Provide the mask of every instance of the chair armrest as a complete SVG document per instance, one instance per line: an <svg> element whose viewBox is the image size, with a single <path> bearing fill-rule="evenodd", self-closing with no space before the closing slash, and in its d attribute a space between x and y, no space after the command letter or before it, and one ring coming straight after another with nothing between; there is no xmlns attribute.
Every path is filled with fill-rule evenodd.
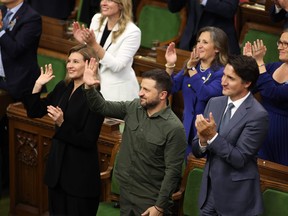
<svg viewBox="0 0 288 216"><path fill-rule="evenodd" d="M180 200L184 197L185 188L181 187L180 188L177 192L176 192L172 194L172 199L173 201Z"/></svg>
<svg viewBox="0 0 288 216"><path fill-rule="evenodd" d="M109 166L106 171L101 172L100 174L101 180L106 180L111 178L112 174L113 167Z"/></svg>

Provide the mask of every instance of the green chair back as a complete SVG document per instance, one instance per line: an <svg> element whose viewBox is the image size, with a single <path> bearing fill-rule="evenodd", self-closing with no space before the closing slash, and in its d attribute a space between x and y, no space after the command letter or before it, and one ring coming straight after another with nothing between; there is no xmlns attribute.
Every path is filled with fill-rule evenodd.
<svg viewBox="0 0 288 216"><path fill-rule="evenodd" d="M264 58L264 62L266 63L275 62L279 61L279 56L277 46L277 40L279 40L279 35L253 29L250 29L246 34L244 38L242 43L242 47L244 46L247 41L249 41L252 43L258 39L262 39L264 43L267 48L267 50L266 54Z"/></svg>
<svg viewBox="0 0 288 216"><path fill-rule="evenodd" d="M288 193L273 189L268 189L263 192L264 211L264 215L263 213L262 216L287 216L288 214Z"/></svg>
<svg viewBox="0 0 288 216"><path fill-rule="evenodd" d="M159 42L166 41L173 38L177 36L181 25L181 18L179 13L171 13L168 8L164 8L153 5L144 5L139 15L138 22L138 26L141 30L141 46L147 48L152 48L154 40Z"/></svg>
<svg viewBox="0 0 288 216"><path fill-rule="evenodd" d="M47 91L48 93L52 91L57 83L65 78L66 72L66 62L62 59L55 58L53 57L40 54L38 54L38 63L40 67L44 67L46 63L47 64L52 64L53 72L55 74L55 78L46 84Z"/></svg>
<svg viewBox="0 0 288 216"><path fill-rule="evenodd" d="M189 174L187 180L184 197L183 204L183 212L185 216L194 216L199 215L198 202L198 198L200 189L201 181L202 181L203 169L199 168L194 168Z"/></svg>

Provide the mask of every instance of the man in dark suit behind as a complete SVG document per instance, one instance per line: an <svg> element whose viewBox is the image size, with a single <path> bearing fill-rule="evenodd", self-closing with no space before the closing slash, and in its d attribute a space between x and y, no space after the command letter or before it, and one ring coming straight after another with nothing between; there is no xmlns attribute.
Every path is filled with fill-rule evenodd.
<svg viewBox="0 0 288 216"><path fill-rule="evenodd" d="M250 91L253 87L259 75L257 63L251 57L245 56L231 56L224 70L224 74L222 78L223 96L210 99L206 107L203 115L198 115L195 124L198 134L194 139L192 145L192 152L198 158L207 156L207 161L204 170L199 198L199 204L201 215L241 216L245 215L253 216L261 214L263 209L256 155L267 134L268 126L268 115L266 111L253 96ZM231 111L231 118L225 126L222 120L228 103L233 103L234 106Z"/></svg>
<svg viewBox="0 0 288 216"><path fill-rule="evenodd" d="M229 41L229 52L235 54L240 54L240 51L238 39L235 27L234 18L236 14L239 3L239 0L176 0L167 0L169 10L174 13L180 11L183 7L187 7L187 11L188 15L186 26L181 39L179 47L180 49L189 50L191 51L193 46L196 44L196 37L197 33L202 27L211 26L217 27L221 29L228 35Z"/></svg>
<svg viewBox="0 0 288 216"><path fill-rule="evenodd" d="M10 17L9 25L3 30L3 22L0 22L0 44L1 50L0 69L5 73L0 73L0 89L6 90L15 100L20 100L24 91L31 91L37 78L40 76L40 70L37 61L37 50L42 30L42 25L41 16L30 7L27 3L22 0L0 0L4 4L0 8L2 15L0 20L4 19L8 9L13 13Z"/></svg>
<svg viewBox="0 0 288 216"><path fill-rule="evenodd" d="M12 97L12 101L20 101L23 94L25 91L31 92L35 82L41 73L37 61L37 50L42 30L42 25L41 16L36 12L23 0L0 0L2 4L0 7L1 12L0 15L0 94L3 94L3 90L6 92ZM8 173L8 145L7 138L8 134L7 127L7 115L1 116L0 123L0 183L1 181L1 171L5 179L3 184L7 184L9 174ZM7 21L7 25L3 25L4 18L8 11L12 12ZM7 105L0 101L1 110L5 110ZM1 191L1 182L0 184L0 193Z"/></svg>

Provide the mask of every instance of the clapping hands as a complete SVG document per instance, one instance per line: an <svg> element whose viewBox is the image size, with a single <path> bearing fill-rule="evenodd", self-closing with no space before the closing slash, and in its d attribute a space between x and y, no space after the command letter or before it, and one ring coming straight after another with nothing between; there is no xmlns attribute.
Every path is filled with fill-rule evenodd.
<svg viewBox="0 0 288 216"><path fill-rule="evenodd" d="M244 47L243 48L243 55L250 56L252 56L257 62L263 62L263 59L266 53L267 49L262 40L257 39L257 40L253 42L253 44L248 41L249 42L246 42Z"/></svg>
<svg viewBox="0 0 288 216"><path fill-rule="evenodd" d="M80 25L78 22L74 22L73 25L73 35L76 40L80 43L85 44L85 43L91 45L91 46L96 42L95 37L95 35L93 31L88 28L86 28L84 24Z"/></svg>

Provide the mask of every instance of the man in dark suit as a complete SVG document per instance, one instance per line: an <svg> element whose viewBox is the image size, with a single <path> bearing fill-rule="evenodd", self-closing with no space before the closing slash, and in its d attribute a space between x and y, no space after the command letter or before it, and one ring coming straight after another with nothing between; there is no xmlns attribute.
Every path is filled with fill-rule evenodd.
<svg viewBox="0 0 288 216"><path fill-rule="evenodd" d="M259 75L258 67L256 62L252 57L244 56L231 56L224 70L224 74L222 78L223 96L213 98L208 102L203 115L197 115L195 125L197 129L197 136L193 139L192 150L193 154L198 158L207 156L207 160L202 179L201 189L199 197L199 204L201 215L244 216L242 215L252 216L259 215L263 210L259 176L256 156L258 151L266 136L268 128L268 113L253 96L250 91L256 82ZM230 111L230 116L226 124L224 122L227 116ZM232 110L226 107L232 102Z"/></svg>
<svg viewBox="0 0 288 216"><path fill-rule="evenodd" d="M73 11L77 5L75 5L76 1L74 0L27 0L28 4L30 4L32 7L34 9L39 13L42 15L52 17L58 19L64 20L68 19L71 14L72 10Z"/></svg>
<svg viewBox="0 0 288 216"><path fill-rule="evenodd" d="M215 0L167 0L169 10L174 13L180 11L183 7L187 6L188 17L185 29L180 42L179 48L182 49L191 51L192 47L196 44L196 37L198 30L202 28L202 27L211 26L217 27L221 29L228 35L229 41L229 49L230 53L236 54L240 54L240 51L238 39L234 23L234 18L239 4L239 0L221 0L223 1Z"/></svg>
<svg viewBox="0 0 288 216"><path fill-rule="evenodd" d="M288 15L287 11L283 8L281 6L278 2L278 0L272 0L273 4L274 3L271 7L269 11L271 19L274 22L279 22L283 21L283 27L285 30L288 26Z"/></svg>
<svg viewBox="0 0 288 216"><path fill-rule="evenodd" d="M2 15L0 15L0 20L4 19L7 12L7 9L13 13L10 17L8 26L3 29L3 22L0 22L0 44L1 50L0 69L2 73L0 71L0 89L6 90L15 100L20 100L24 91L28 91L31 92L35 82L41 73L37 61L37 50L42 30L42 25L41 16L30 7L27 3L22 0L0 0L4 4L0 8Z"/></svg>
<svg viewBox="0 0 288 216"><path fill-rule="evenodd" d="M0 94L8 95L12 97L12 101L20 101L23 94L25 91L31 92L35 82L41 73L37 61L37 50L42 30L42 25L41 16L36 12L26 3L21 0L1 0L0 13ZM0 126L0 179L1 177L1 171L5 178L3 185L7 184L9 174L8 173L8 133L7 128L8 122L6 114L5 116L0 115ZM1 100L0 102L1 110L5 110L7 105ZM7 16L8 12L12 15ZM1 183L0 185L0 192L1 190Z"/></svg>

